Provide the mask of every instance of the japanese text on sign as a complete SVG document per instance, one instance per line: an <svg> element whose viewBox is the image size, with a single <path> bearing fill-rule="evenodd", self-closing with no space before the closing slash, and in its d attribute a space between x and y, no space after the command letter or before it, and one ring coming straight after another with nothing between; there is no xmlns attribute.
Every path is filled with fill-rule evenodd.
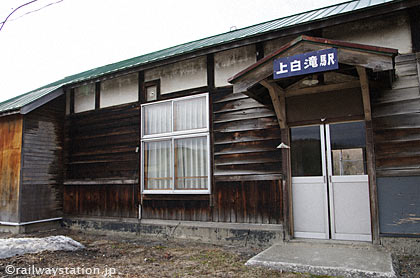
<svg viewBox="0 0 420 278"><path fill-rule="evenodd" d="M276 79L298 75L307 74L338 69L338 62L337 49L333 48L300 54L288 57L281 58L274 60L273 65L273 78Z"/></svg>

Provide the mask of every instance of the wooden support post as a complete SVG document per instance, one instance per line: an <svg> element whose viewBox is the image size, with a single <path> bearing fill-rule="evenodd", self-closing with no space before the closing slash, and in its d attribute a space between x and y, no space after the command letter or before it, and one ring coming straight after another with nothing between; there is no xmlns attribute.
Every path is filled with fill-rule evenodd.
<svg viewBox="0 0 420 278"><path fill-rule="evenodd" d="M283 182L282 190L283 196L283 213L284 235L286 241L287 241L293 238L294 234L293 233L293 225L292 190L292 185L291 181L292 177L291 172L291 162L290 149L282 149L282 170L285 178ZM290 147L290 137L289 128L281 129L281 134L282 142Z"/></svg>
<svg viewBox="0 0 420 278"><path fill-rule="evenodd" d="M379 237L379 224L378 201L377 194L376 173L374 147L373 138L373 134L372 121L365 121L366 129L366 148L367 168L367 172L369 179L369 194L371 218L372 239L374 244L380 244Z"/></svg>
<svg viewBox="0 0 420 278"><path fill-rule="evenodd" d="M357 70L359 77L361 85L363 104L364 108L366 131L366 150L367 168L367 172L369 179L369 194L371 219L372 239L374 244L379 244L379 225L378 204L377 195L376 174L375 159L373 133L372 120L370 99L369 88L369 83L367 73L365 68L361 67L357 67Z"/></svg>
<svg viewBox="0 0 420 278"><path fill-rule="evenodd" d="M283 213L283 223L285 236L284 240L290 240L293 236L293 221L292 212L291 177L291 168L290 149L286 148L282 150L282 170L284 177L282 185ZM290 147L290 136L289 129L287 123L286 111L285 92L281 87L274 83L270 83L266 80L261 80L260 84L268 89L275 111L279 125L281 130L281 134L282 142Z"/></svg>
<svg viewBox="0 0 420 278"><path fill-rule="evenodd" d="M362 97L364 109L365 119L367 121L372 121L371 112L370 98L369 91L369 84L366 69L362 67L356 67L359 76L362 93Z"/></svg>
<svg viewBox="0 0 420 278"><path fill-rule="evenodd" d="M416 61L417 71L417 75L419 82L420 85L420 53L419 51L417 54L416 52ZM419 93L420 91L420 86L419 87Z"/></svg>

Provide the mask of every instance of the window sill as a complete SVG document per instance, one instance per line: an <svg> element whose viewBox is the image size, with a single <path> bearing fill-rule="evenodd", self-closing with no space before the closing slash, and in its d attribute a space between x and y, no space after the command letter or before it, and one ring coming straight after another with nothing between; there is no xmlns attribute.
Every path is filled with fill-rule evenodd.
<svg viewBox="0 0 420 278"><path fill-rule="evenodd" d="M143 194L143 200L180 200L178 201L188 200L209 201L212 195L208 194Z"/></svg>
<svg viewBox="0 0 420 278"><path fill-rule="evenodd" d="M136 185L139 183L138 179L86 179L82 180L68 180L64 181L63 185L109 185L107 184L114 185L122 184L127 185Z"/></svg>
<svg viewBox="0 0 420 278"><path fill-rule="evenodd" d="M212 193L208 190L172 190L167 189L169 190L144 190L141 192L145 195L153 195L157 194L164 195L191 195L206 194L210 194Z"/></svg>

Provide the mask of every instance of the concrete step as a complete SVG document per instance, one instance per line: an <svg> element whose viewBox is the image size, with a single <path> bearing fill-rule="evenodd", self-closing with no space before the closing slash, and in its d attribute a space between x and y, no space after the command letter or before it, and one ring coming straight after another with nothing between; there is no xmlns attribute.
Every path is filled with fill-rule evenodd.
<svg viewBox="0 0 420 278"><path fill-rule="evenodd" d="M391 254L382 248L368 243L324 241L307 241L300 240L296 242L292 241L274 245L253 257L246 264L252 266L264 266L284 271L291 272L309 273L319 275L324 275L348 277L397 277L393 268Z"/></svg>

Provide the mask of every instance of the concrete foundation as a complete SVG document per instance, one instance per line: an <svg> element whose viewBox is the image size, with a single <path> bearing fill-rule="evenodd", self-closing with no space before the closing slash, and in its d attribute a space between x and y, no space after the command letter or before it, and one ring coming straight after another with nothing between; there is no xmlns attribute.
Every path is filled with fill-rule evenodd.
<svg viewBox="0 0 420 278"><path fill-rule="evenodd" d="M21 225L1 225L0 223L0 232L17 234L26 233L30 233L40 231L45 231L57 229L61 227L61 220L54 220L52 221L36 223Z"/></svg>
<svg viewBox="0 0 420 278"><path fill-rule="evenodd" d="M63 224L70 229L91 230L97 230L113 232L126 232L135 233L140 235L155 236L167 238L195 240L208 243L241 246L270 247L273 244L278 243L283 241L283 229L282 225L263 224L237 224L213 222L180 221L158 220L116 219L73 218L68 218L63 220Z"/></svg>

